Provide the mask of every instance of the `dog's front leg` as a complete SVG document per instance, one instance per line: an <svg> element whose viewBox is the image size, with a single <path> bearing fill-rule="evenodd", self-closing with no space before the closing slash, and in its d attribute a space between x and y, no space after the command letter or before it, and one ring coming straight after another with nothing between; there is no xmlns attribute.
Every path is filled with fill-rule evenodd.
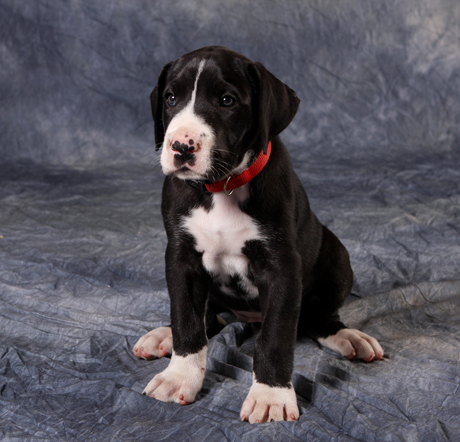
<svg viewBox="0 0 460 442"><path fill-rule="evenodd" d="M197 394L201 388L206 369L207 343L205 324L205 314L208 289L207 282L207 275L202 267L199 257L187 251L176 250L169 244L166 253L166 278L171 301L171 324L173 340L173 350L171 360L167 368L151 380L144 390L144 394L165 402L175 402L185 405L194 401ZM181 256L188 256L186 261L180 259Z"/></svg>
<svg viewBox="0 0 460 442"><path fill-rule="evenodd" d="M277 263L270 264L270 260L259 260L263 253L257 253L259 261L258 265L253 266L255 279L258 284L262 318L261 328L255 343L253 365L253 383L241 410L240 416L243 421L247 420L251 423L259 423L284 420L292 421L299 419L299 411L295 392L291 382L293 368L294 354L301 300L300 259L297 254L293 253L283 257L277 256Z"/></svg>

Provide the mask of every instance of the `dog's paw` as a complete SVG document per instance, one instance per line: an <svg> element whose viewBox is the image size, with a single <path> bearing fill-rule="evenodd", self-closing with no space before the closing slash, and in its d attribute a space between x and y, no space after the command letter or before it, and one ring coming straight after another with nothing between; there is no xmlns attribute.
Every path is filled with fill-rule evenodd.
<svg viewBox="0 0 460 442"><path fill-rule="evenodd" d="M151 331L140 338L135 345L133 351L134 355L140 358L147 359L153 359L157 357L163 357L172 353L172 332L170 327L161 327Z"/></svg>
<svg viewBox="0 0 460 442"><path fill-rule="evenodd" d="M324 338L317 339L321 344L335 351L336 351L350 360L359 359L369 362L382 359L384 354L384 351L376 339L356 329L342 329L337 334Z"/></svg>
<svg viewBox="0 0 460 442"><path fill-rule="evenodd" d="M248 421L251 423L259 423L279 421L296 421L299 417L299 411L296 396L293 387L287 388L273 387L254 381L240 412L240 417L242 421Z"/></svg>
<svg viewBox="0 0 460 442"><path fill-rule="evenodd" d="M144 390L143 394L164 402L175 402L182 405L186 405L193 402L202 385L206 367L206 361L207 347L204 347L200 352L182 357L173 353L170 364L165 370L154 377L148 384Z"/></svg>

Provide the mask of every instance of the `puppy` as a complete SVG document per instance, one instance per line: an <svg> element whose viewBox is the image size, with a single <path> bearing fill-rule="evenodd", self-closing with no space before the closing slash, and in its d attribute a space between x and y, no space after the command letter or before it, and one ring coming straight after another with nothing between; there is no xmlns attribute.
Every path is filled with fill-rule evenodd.
<svg viewBox="0 0 460 442"><path fill-rule="evenodd" d="M219 331L218 312L231 311L241 320L261 323L255 343L253 365L253 382L239 416L250 423L299 419L299 410L291 381L296 335L308 336L350 359L377 360L383 358L383 350L375 339L357 330L348 329L340 320L338 310L350 292L353 278L347 251L334 234L321 224L311 210L306 194L292 167L288 153L278 136L294 118L299 104L296 93L260 65L226 48L211 46L189 53L164 67L150 98L155 128L156 149L162 146L161 165L165 176L162 200L162 213L168 240L166 252L166 277L171 303L171 327L161 327L146 334L135 344L134 355L147 359L172 354L169 366L149 382L144 393L158 400L186 404L193 402L202 385L205 374L208 338Z"/></svg>

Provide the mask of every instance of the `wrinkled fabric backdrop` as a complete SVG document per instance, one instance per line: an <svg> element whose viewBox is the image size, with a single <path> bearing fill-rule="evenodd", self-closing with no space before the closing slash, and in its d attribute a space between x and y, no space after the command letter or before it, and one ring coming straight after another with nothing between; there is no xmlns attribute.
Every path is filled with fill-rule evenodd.
<svg viewBox="0 0 460 442"><path fill-rule="evenodd" d="M6 441L67 440L90 441L331 441L460 441L460 188L460 2L456 0L292 0L286 1L201 0L100 0L0 0L0 438ZM388 357L376 363L351 362L307 339L297 342L293 378L302 414L298 422L254 425L239 422L239 410L250 386L253 344L250 327L236 321L211 340L206 378L196 402L188 406L161 403L141 394L145 384L168 364L168 359L141 361L132 356L132 346L145 331L169 323L169 302L164 276L165 237L160 212L162 178L155 146L148 98L163 65L185 53L209 44L225 45L261 63L296 91L301 100L300 112L282 135L317 216L337 234L349 250L355 274L354 290L342 313L345 322L379 338Z"/></svg>

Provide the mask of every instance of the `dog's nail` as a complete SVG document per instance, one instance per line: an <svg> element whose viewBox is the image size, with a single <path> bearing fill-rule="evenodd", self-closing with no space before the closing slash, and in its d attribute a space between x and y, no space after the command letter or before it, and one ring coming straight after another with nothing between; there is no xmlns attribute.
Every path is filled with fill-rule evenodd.
<svg viewBox="0 0 460 442"><path fill-rule="evenodd" d="M179 397L179 401L180 405L189 405L189 402L186 400L185 400L183 395L180 395Z"/></svg>
<svg viewBox="0 0 460 442"><path fill-rule="evenodd" d="M356 352L354 350L352 353L346 356L346 358L350 360L350 361L354 360L356 356Z"/></svg>

